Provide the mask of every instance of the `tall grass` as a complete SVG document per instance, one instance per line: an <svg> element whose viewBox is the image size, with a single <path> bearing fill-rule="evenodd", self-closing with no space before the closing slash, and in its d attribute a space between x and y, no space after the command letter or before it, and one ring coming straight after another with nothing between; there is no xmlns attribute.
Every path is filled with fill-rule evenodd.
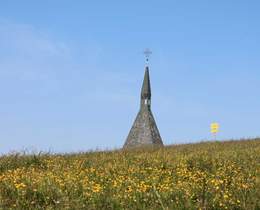
<svg viewBox="0 0 260 210"><path fill-rule="evenodd" d="M39 154L35 155L15 154L0 156L0 208L5 209L243 209L247 210L254 209L260 209L260 138L250 140L222 142L207 142L195 144L175 145L162 148L144 148L128 151L124 150L99 152L92 152L73 154Z"/></svg>

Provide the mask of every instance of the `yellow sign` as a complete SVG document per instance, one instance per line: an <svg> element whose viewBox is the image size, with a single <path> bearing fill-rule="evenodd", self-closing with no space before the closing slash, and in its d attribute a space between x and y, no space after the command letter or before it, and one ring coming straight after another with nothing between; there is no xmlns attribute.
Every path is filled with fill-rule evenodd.
<svg viewBox="0 0 260 210"><path fill-rule="evenodd" d="M211 133L217 133L219 130L219 124L217 123L211 123L211 127L210 125L211 129Z"/></svg>

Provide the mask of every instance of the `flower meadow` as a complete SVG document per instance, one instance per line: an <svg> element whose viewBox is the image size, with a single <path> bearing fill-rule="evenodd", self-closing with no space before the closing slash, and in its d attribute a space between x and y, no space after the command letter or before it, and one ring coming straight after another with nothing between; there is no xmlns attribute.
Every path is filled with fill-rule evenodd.
<svg viewBox="0 0 260 210"><path fill-rule="evenodd" d="M195 144L175 145L159 148L143 148L131 150L100 151L72 154L37 154L29 155L19 153L0 156L0 209L132 209L236 209L260 209L260 139L219 142L204 142Z"/></svg>

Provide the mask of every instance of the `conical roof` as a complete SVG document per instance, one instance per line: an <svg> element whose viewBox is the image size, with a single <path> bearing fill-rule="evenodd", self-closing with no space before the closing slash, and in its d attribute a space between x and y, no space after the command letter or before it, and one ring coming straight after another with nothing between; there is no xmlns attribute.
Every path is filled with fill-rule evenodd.
<svg viewBox="0 0 260 210"><path fill-rule="evenodd" d="M163 146L163 144L158 128L157 128L155 120L151 111L148 107L143 107L139 112L129 133L123 148L132 148L142 146L152 145Z"/></svg>

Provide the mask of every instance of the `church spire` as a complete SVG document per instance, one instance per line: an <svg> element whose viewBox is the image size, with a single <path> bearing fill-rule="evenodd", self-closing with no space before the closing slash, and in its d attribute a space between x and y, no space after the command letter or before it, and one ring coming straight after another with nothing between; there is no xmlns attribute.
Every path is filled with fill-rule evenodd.
<svg viewBox="0 0 260 210"><path fill-rule="evenodd" d="M152 51L146 50L144 53L146 57L146 64L144 78L141 93L141 107L131 128L124 145L123 148L133 148L135 147L151 145L156 146L163 146L163 143L158 129L150 107L151 105L151 91L150 80L149 75L148 58Z"/></svg>

